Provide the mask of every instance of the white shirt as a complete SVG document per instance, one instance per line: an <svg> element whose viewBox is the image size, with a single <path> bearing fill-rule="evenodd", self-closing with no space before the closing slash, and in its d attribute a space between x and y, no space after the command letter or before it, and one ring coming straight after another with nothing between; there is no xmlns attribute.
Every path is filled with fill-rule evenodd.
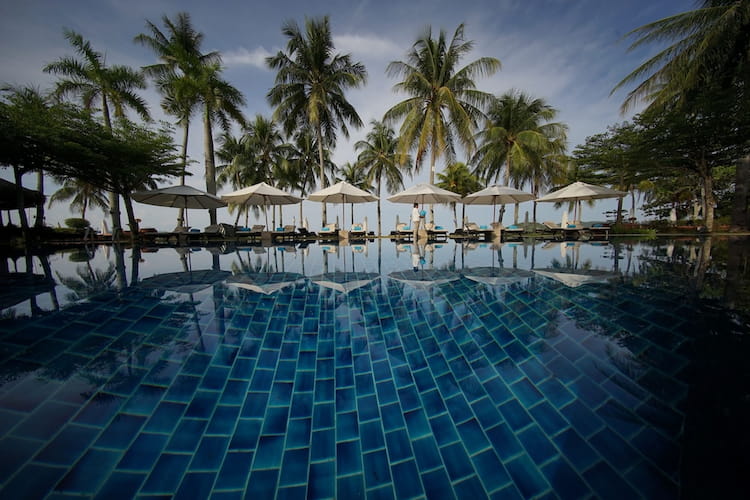
<svg viewBox="0 0 750 500"><path fill-rule="evenodd" d="M415 206L412 210L411 218L412 222L419 222L420 220L420 213L418 208L416 207Z"/></svg>

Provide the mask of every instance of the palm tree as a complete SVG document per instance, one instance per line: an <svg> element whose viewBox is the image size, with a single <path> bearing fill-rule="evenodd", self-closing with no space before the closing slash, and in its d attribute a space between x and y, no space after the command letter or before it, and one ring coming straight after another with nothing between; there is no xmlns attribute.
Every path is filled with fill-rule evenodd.
<svg viewBox="0 0 750 500"><path fill-rule="evenodd" d="M365 140L355 142L355 150L360 151L357 162L366 173L370 183L377 182L376 190L378 198L377 205L378 227L378 235L382 235L381 214L381 207L382 189L384 181L388 193L394 193L404 187L403 172L411 173L412 165L411 156L400 157L397 153L398 141L392 128L379 121L371 121L372 129L367 135Z"/></svg>
<svg viewBox="0 0 750 500"><path fill-rule="evenodd" d="M293 20L285 23L281 31L288 39L286 52L281 51L265 60L270 68L277 70L275 85L267 95L269 103L276 108L273 117L283 124L287 135L304 126L310 126L315 134L318 150L319 179L321 188L326 188L324 148L335 146L337 128L348 138L349 134L347 124L360 128L362 122L354 107L346 100L344 92L351 88L358 88L366 82L367 73L363 64L352 61L350 55L335 54L328 16L321 19L306 19L304 33ZM322 224L327 223L326 203L322 209Z"/></svg>
<svg viewBox="0 0 750 500"><path fill-rule="evenodd" d="M470 171L465 163L461 162L455 162L448 165L443 173L437 174L439 180L437 184L438 187L460 194L462 198L474 192L481 190L483 186L477 177ZM460 225L457 218L456 209L456 203L452 201L451 205L454 217L454 223L457 229ZM463 204L461 222L465 217L465 205Z"/></svg>
<svg viewBox="0 0 750 500"><path fill-rule="evenodd" d="M108 208L107 198L104 192L100 189L87 182L77 179L63 179L61 188L51 195L49 202L49 206L56 202L61 202L71 200L69 204L71 208L76 208L81 210L81 218L86 220L86 212L89 207L96 207L106 211Z"/></svg>
<svg viewBox="0 0 750 500"><path fill-rule="evenodd" d="M105 126L110 132L112 128L110 108L116 118L124 118L126 106L131 108L146 121L151 120L145 100L136 93L136 89L146 89L145 79L142 73L121 65L107 66L104 54L95 51L89 42L76 32L65 29L64 35L81 59L70 57L64 57L45 66L42 70L64 77L57 82L54 95L61 98L70 95L78 97L86 109L92 110L98 100ZM113 231L114 236L121 230L119 199L117 193L111 192L109 205L111 210Z"/></svg>
<svg viewBox="0 0 750 500"><path fill-rule="evenodd" d="M165 16L161 17L166 30L166 34L148 20L146 24L149 34L142 33L135 37L135 42L150 47L158 57L161 62L143 68L144 72L155 79L157 88L162 95L162 107L165 112L177 118L177 123L183 127L183 138L181 152L183 171L180 184L185 184L185 172L187 164L187 154L190 120L199 103L199 95L195 76L199 73L201 66L220 62L219 52L201 53L201 46L204 35L193 28L189 13L178 13L174 21ZM180 208L178 216L178 225L182 225L185 210Z"/></svg>
<svg viewBox="0 0 750 500"><path fill-rule="evenodd" d="M429 182L434 183L436 161L444 155L451 161L455 156L455 142L459 143L469 155L475 150L474 131L483 115L483 107L491 101L492 95L476 90L474 79L478 76L488 76L500 69L501 61L490 57L482 57L461 68L458 67L461 58L470 52L475 44L464 39L464 25L460 24L449 43L446 39L446 33L441 30L437 39L433 39L431 28L427 29L414 44L407 56L407 61L392 61L386 69L389 76L403 76L404 80L395 85L395 90L411 96L391 108L385 114L384 121L389 122L402 119L398 152L402 155L416 149L415 167L418 174L427 151L430 151L430 169Z"/></svg>
<svg viewBox="0 0 750 500"><path fill-rule="evenodd" d="M724 121L737 123L732 128L747 130L747 117L750 113L750 101L748 97L750 51L750 0L700 0L697 9L665 18L634 29L628 35L637 39L630 45L630 50L655 42L667 41L671 43L638 67L617 84L612 92L631 84L637 84L629 93L622 106L623 112L640 100L648 102L647 111L660 109L666 105L675 105L685 109L700 101L695 95L707 95L721 101L725 99L735 104ZM741 158L737 161L735 182L736 188L732 218L733 225L740 229L746 228L750 222L748 218L747 185L750 180L750 154L739 152ZM712 207L704 200L706 211L713 211Z"/></svg>
<svg viewBox="0 0 750 500"><path fill-rule="evenodd" d="M220 77L221 67L219 63L202 66L196 80L200 101L203 106L204 148L206 191L213 195L217 193L215 159L213 135L213 124L217 123L226 133L230 130L230 121L234 120L244 126L245 120L240 108L245 105L245 99L241 92ZM209 209L210 225L215 225L217 221L216 209Z"/></svg>
<svg viewBox="0 0 750 500"><path fill-rule="evenodd" d="M561 123L551 121L557 116L557 110L540 98L533 98L523 92L511 90L493 100L489 110L487 124L477 135L480 146L472 160L476 165L475 173L487 183L495 182L503 175L503 184L509 186L515 180L515 187L521 187L523 179L536 179L540 182L545 178L541 173L544 165L550 166L551 155L559 155L564 153L566 146L567 126ZM500 221L504 213L504 205L500 211Z"/></svg>
<svg viewBox="0 0 750 500"><path fill-rule="evenodd" d="M368 192L372 191L371 181L366 172L359 163L346 162L341 166L337 168L336 181L344 181L358 188ZM353 207L354 203L351 203L351 224L354 224Z"/></svg>

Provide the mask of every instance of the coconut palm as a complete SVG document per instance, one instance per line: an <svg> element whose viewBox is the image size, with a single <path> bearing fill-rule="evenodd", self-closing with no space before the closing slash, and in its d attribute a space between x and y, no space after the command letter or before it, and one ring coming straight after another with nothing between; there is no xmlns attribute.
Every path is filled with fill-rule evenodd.
<svg viewBox="0 0 750 500"><path fill-rule="evenodd" d="M245 98L240 91L221 78L221 67L219 63L200 66L196 79L200 102L203 108L204 142L204 152L206 187L206 191L213 195L217 193L213 129L214 124L218 124L224 132L229 132L232 120L244 125L245 120L240 108L245 105ZM217 221L216 209L209 209L210 224L215 225Z"/></svg>
<svg viewBox="0 0 750 500"><path fill-rule="evenodd" d="M365 140L355 142L355 150L360 151L357 162L366 173L370 183L376 182L376 191L379 198L377 202L378 234L382 235L381 214L381 204L380 199L383 195L382 188L384 183L388 193L393 193L404 188L403 176L404 172L411 173L412 163L410 156L400 157L397 153L398 141L392 128L379 121L371 121L372 129L367 135Z"/></svg>
<svg viewBox="0 0 750 500"><path fill-rule="evenodd" d="M63 179L61 188L52 194L49 200L49 206L51 207L53 203L71 200L69 204L70 208L81 209L81 218L86 220L86 212L89 207L95 207L100 208L105 211L108 209L107 197L104 191L82 180L76 179Z"/></svg>
<svg viewBox="0 0 750 500"><path fill-rule="evenodd" d="M563 154L566 146L567 126L561 123L551 121L557 116L557 110L547 103L544 99L532 97L523 92L512 90L494 99L488 111L487 125L476 135L480 145L471 162L476 164L475 173L488 184L503 178L503 184L509 186L514 181L514 187L520 188L524 179L536 178L540 182L543 178L538 171L542 170L544 165L552 165L550 156ZM504 205L500 212L500 221L504 213Z"/></svg>
<svg viewBox="0 0 750 500"><path fill-rule="evenodd" d="M146 89L145 78L141 72L122 65L106 66L105 55L94 50L90 43L74 31L65 29L63 34L80 58L64 57L43 67L45 72L63 76L56 84L54 92L55 97L76 96L86 109L93 110L98 100L106 129L112 130L111 113L117 118L125 118L125 108L131 108L144 120L150 120L148 109L145 100L137 94L136 89ZM112 191L109 202L112 218L113 234L117 234L121 227L119 203L119 196Z"/></svg>
<svg viewBox="0 0 750 500"><path fill-rule="evenodd" d="M665 18L634 29L627 35L637 39L630 45L630 50L652 43L666 40L672 43L642 64L616 85L613 92L629 84L638 83L628 95L622 109L627 109L639 100L645 100L655 107L676 101L685 103L694 92L703 92L708 86L716 90L740 84L746 89L748 82L748 65L750 61L750 39L747 35L750 30L750 0L701 0L697 9Z"/></svg>
<svg viewBox="0 0 750 500"><path fill-rule="evenodd" d="M318 19L306 19L304 32L293 20L284 24L281 31L288 39L286 52L281 51L265 60L270 68L277 70L275 85L267 95L269 103L276 107L274 116L284 127L288 135L304 126L310 126L314 132L317 143L320 188L326 188L324 148L335 146L337 129L349 138L347 123L357 128L363 124L354 107L346 100L345 91L351 88L357 88L365 83L367 75L364 65L352 61L350 55L335 54L328 16ZM326 223L326 203L322 207L322 223Z"/></svg>
<svg viewBox="0 0 750 500"><path fill-rule="evenodd" d="M201 53L201 46L204 35L193 28L189 13L178 13L174 21L165 16L161 17L166 31L161 31L158 26L149 21L145 22L149 34L143 33L135 37L136 42L151 48L161 62L143 68L144 72L155 79L157 88L162 95L161 105L165 112L177 118L177 124L182 125L183 135L181 154L183 169L181 184L185 184L185 171L187 164L187 153L190 121L200 101L195 77L201 66L219 62L220 58L218 52ZM184 209L180 209L178 215L178 225L182 225Z"/></svg>
<svg viewBox="0 0 750 500"><path fill-rule="evenodd" d="M484 187L477 177L469 169L465 163L461 162L455 162L446 166L445 172L437 174L438 178L437 186L444 189L457 193L464 197L472 193L480 190ZM456 211L456 203L452 201L451 206L453 211L455 227L459 227ZM462 204L462 215L461 220L463 221L465 217L465 205Z"/></svg>
<svg viewBox="0 0 750 500"><path fill-rule="evenodd" d="M482 57L459 69L459 61L470 52L474 44L464 39L464 25L460 24L449 43L442 29L437 39L433 39L430 27L413 44L406 61L393 61L387 67L388 76L404 76L403 80L394 86L396 91L411 95L385 112L384 121L390 122L402 119L398 152L403 155L412 150L416 151L415 166L418 174L426 153L430 151L430 169L429 182L434 183L436 161L445 155L450 161L455 155L455 142L459 143L469 155L475 149L474 130L483 116L483 107L493 99L491 95L476 89L474 79L479 76L488 76L500 69L500 61L490 57Z"/></svg>

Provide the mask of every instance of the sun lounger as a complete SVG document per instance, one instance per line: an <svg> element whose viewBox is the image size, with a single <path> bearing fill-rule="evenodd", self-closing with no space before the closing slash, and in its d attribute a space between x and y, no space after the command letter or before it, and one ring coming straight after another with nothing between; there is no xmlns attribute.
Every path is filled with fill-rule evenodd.
<svg viewBox="0 0 750 500"><path fill-rule="evenodd" d="M436 225L432 223L426 223L425 228L428 236L428 240L439 240L443 241L447 240L448 234L448 230L442 226Z"/></svg>
<svg viewBox="0 0 750 500"><path fill-rule="evenodd" d="M491 240L494 235L493 227L485 225L479 225L473 222L466 222L464 225L464 231L468 237L478 239Z"/></svg>
<svg viewBox="0 0 750 500"><path fill-rule="evenodd" d="M590 233L587 228L580 224L567 224L563 226L553 222L546 221L542 223L553 235L557 239L586 239L590 238Z"/></svg>
<svg viewBox="0 0 750 500"><path fill-rule="evenodd" d="M362 239L366 237L367 231L367 222L366 217L363 223L353 224L349 232L349 239Z"/></svg>
<svg viewBox="0 0 750 500"><path fill-rule="evenodd" d="M592 237L604 238L607 239L611 228L608 224L598 223L593 223L588 227L588 231L590 232Z"/></svg>
<svg viewBox="0 0 750 500"><path fill-rule="evenodd" d="M318 232L318 236L325 239L330 238L338 238L339 229L337 223L330 223L323 226Z"/></svg>
<svg viewBox="0 0 750 500"><path fill-rule="evenodd" d="M282 227L277 227L272 233L272 239L275 241L285 241L294 240L296 237L296 226L292 225L286 225Z"/></svg>

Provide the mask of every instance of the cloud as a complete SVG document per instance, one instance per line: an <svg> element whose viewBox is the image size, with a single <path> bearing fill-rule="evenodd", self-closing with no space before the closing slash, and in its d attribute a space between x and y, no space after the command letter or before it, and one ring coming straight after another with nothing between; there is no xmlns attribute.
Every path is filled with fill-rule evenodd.
<svg viewBox="0 0 750 500"><path fill-rule="evenodd" d="M405 51L402 46L398 45L391 40L371 35L355 35L340 35L334 36L334 43L337 52L344 54L351 53L359 57L365 57L378 60L400 58Z"/></svg>
<svg viewBox="0 0 750 500"><path fill-rule="evenodd" d="M242 47L222 53L222 61L228 66L254 66L261 69L268 69L266 63L266 58L274 55L262 46L252 50Z"/></svg>

